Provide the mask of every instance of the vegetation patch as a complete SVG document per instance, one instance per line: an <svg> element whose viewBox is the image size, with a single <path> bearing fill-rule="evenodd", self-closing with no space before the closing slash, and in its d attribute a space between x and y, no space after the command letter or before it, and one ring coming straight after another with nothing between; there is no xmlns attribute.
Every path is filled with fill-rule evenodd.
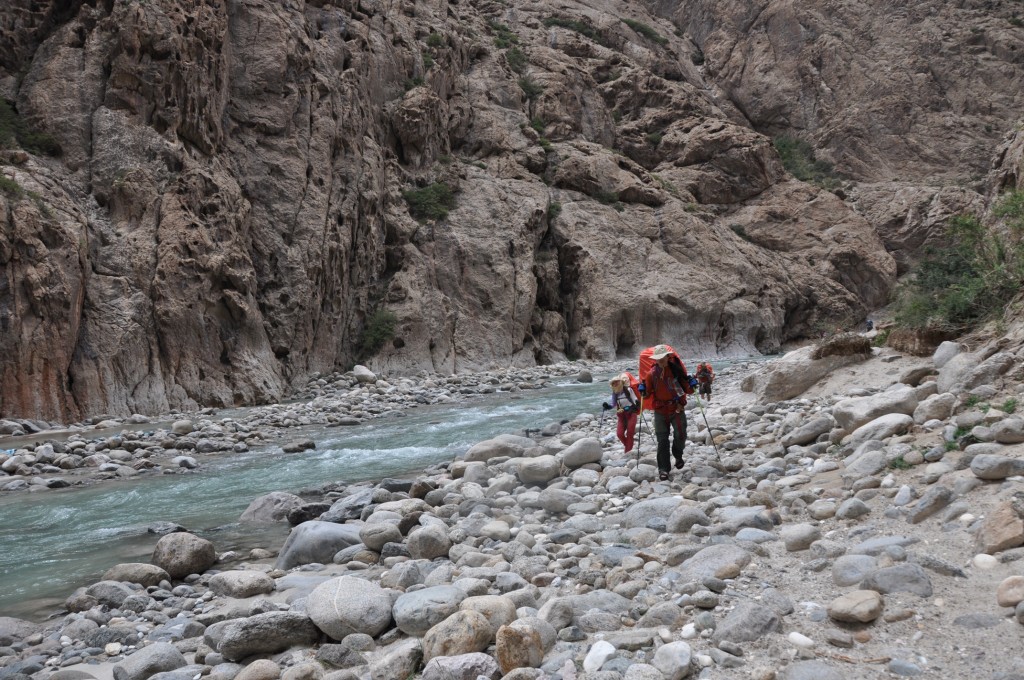
<svg viewBox="0 0 1024 680"><path fill-rule="evenodd" d="M886 345L889 335L891 332L891 328L887 328L878 331L875 336L872 340L872 345L875 347L883 347Z"/></svg>
<svg viewBox="0 0 1024 680"><path fill-rule="evenodd" d="M660 132L653 132L646 135L646 139L647 143L654 147L659 146L663 138L663 134Z"/></svg>
<svg viewBox="0 0 1024 680"><path fill-rule="evenodd" d="M744 226L740 224L736 223L729 224L729 228L739 237L744 240L748 242L752 242L751 238L747 233Z"/></svg>
<svg viewBox="0 0 1024 680"><path fill-rule="evenodd" d="M422 188L408 190L402 193L402 197L406 200L410 214L418 220L433 219L443 219L455 206L454 194L449 186L441 181Z"/></svg>
<svg viewBox="0 0 1024 680"><path fill-rule="evenodd" d="M573 31L582 35L602 45L606 45L603 38L593 27L582 21L557 17L548 17L543 20L543 24L548 27L558 27Z"/></svg>
<svg viewBox="0 0 1024 680"><path fill-rule="evenodd" d="M1000 408L1003 411L1008 414L1012 414L1016 412L1018 405L1018 401L1015 397L1011 397L1006 399Z"/></svg>
<svg viewBox="0 0 1024 680"><path fill-rule="evenodd" d="M593 198L605 205L609 205L619 212L623 211L624 207L620 200L617 192L611 191L606 191L602 189L598 189L593 194Z"/></svg>
<svg viewBox="0 0 1024 680"><path fill-rule="evenodd" d="M539 134L543 134L545 126L544 121L538 117L534 117L530 123L530 127L535 130Z"/></svg>
<svg viewBox="0 0 1024 680"><path fill-rule="evenodd" d="M17 199L21 198L23 194L23 190L16 180L0 175L0 193L2 193L9 198L13 199Z"/></svg>
<svg viewBox="0 0 1024 680"><path fill-rule="evenodd" d="M381 308L374 311L367 320L360 341L358 352L360 358L370 357L381 349L385 343L393 338L398 318L389 310Z"/></svg>
<svg viewBox="0 0 1024 680"><path fill-rule="evenodd" d="M505 54L508 65L511 70L518 74L522 74L525 70L527 59L525 53L517 47L511 47Z"/></svg>
<svg viewBox="0 0 1024 680"><path fill-rule="evenodd" d="M548 214L548 218L549 222L556 220L561 213L562 207L561 202L554 201L549 204Z"/></svg>
<svg viewBox="0 0 1024 680"><path fill-rule="evenodd" d="M668 43L668 39L660 35L655 29L644 23L630 19L621 20L634 31L648 39L660 45L664 45Z"/></svg>
<svg viewBox="0 0 1024 680"><path fill-rule="evenodd" d="M439 48L445 46L445 40L444 36L436 32L432 32L427 36L426 43L429 47L434 48Z"/></svg>
<svg viewBox="0 0 1024 680"><path fill-rule="evenodd" d="M837 187L839 183L839 179L830 163L816 159L813 148L808 142L794 137L780 136L773 140L774 146L779 155L785 169L797 179L814 184L825 189L831 189Z"/></svg>
<svg viewBox="0 0 1024 680"><path fill-rule="evenodd" d="M888 468L893 469L905 470L911 468L911 463L905 460L903 454L897 456L888 462Z"/></svg>
<svg viewBox="0 0 1024 680"><path fill-rule="evenodd" d="M994 214L1003 219L1009 228L1004 232L989 230L974 215L961 215L950 219L947 224L944 246L926 248L908 281L898 292L896 307L896 321L902 326L914 329L931 329L959 333L998 317L1009 302L1019 293L1024 282L1024 191L1018 190L1005 195L995 207Z"/></svg>
<svg viewBox="0 0 1024 680"><path fill-rule="evenodd" d="M432 55L424 51L421 56L422 56L423 65L425 70L428 70L433 67L434 63L435 63Z"/></svg>
<svg viewBox="0 0 1024 680"><path fill-rule="evenodd" d="M14 110L10 102L5 99L0 98L0 148L9 149L16 143L23 149L32 153L54 156L60 155L61 149L58 143L51 135L33 130Z"/></svg>
<svg viewBox="0 0 1024 680"><path fill-rule="evenodd" d="M525 76L519 79L518 83L521 88L528 99L532 99L540 95L544 91L544 87L528 76Z"/></svg>
<svg viewBox="0 0 1024 680"><path fill-rule="evenodd" d="M487 24L495 36L494 41L495 46L502 49L507 48L519 42L518 35L511 30L508 26L493 19L489 19Z"/></svg>

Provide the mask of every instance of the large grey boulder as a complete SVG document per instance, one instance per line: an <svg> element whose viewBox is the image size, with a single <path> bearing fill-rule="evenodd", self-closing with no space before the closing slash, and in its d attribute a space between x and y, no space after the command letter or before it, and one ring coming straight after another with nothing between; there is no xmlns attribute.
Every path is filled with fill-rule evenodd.
<svg viewBox="0 0 1024 680"><path fill-rule="evenodd" d="M897 413L907 415L913 414L919 403L917 392L913 387L900 383L896 383L880 393L864 397L844 399L835 404L831 412L839 426L849 433L861 426L881 416Z"/></svg>
<svg viewBox="0 0 1024 680"><path fill-rule="evenodd" d="M399 528L396 524L385 522L376 522L363 525L360 529L359 534L360 539L367 548L376 552L380 552L387 543L398 543L402 541L403 537Z"/></svg>
<svg viewBox="0 0 1024 680"><path fill-rule="evenodd" d="M842 473L843 477L851 479L858 479L876 474L884 469L887 464L885 452L879 449L865 452L845 464L845 469Z"/></svg>
<svg viewBox="0 0 1024 680"><path fill-rule="evenodd" d="M156 586L163 580L170 580L170 575L162 568L154 564L142 563L121 563L110 568L103 574L103 580L137 583L145 587Z"/></svg>
<svg viewBox="0 0 1024 680"><path fill-rule="evenodd" d="M526 449L534 446L535 442L527 439L525 446L521 438L512 439L508 436L500 436L492 439L482 441L472 446L465 454L463 460L467 462L487 462L493 458L504 457L514 458L521 457Z"/></svg>
<svg viewBox="0 0 1024 680"><path fill-rule="evenodd" d="M405 593L398 597L392 608L392 614L398 628L409 635L422 636L432 627L457 611L461 602L466 598L465 592L458 588L448 585L440 585Z"/></svg>
<svg viewBox="0 0 1024 680"><path fill-rule="evenodd" d="M499 680L502 676L501 669L496 660L490 655L480 652L449 656L435 656L428 661L422 672L421 680L478 680L482 678L489 680Z"/></svg>
<svg viewBox="0 0 1024 680"><path fill-rule="evenodd" d="M407 539L407 548L413 559L421 559L430 560L440 557L446 557L452 545L445 526L441 524L432 524L411 531Z"/></svg>
<svg viewBox="0 0 1024 680"><path fill-rule="evenodd" d="M992 454L980 454L973 457L969 467L976 477L985 480L1001 480L1013 476L1024 474L1024 458L1012 457L1006 455Z"/></svg>
<svg viewBox="0 0 1024 680"><path fill-rule="evenodd" d="M474 610L460 610L430 628L424 636L422 642L424 659L429 660L436 657L451 656L481 652L494 640L495 633L484 615Z"/></svg>
<svg viewBox="0 0 1024 680"><path fill-rule="evenodd" d="M910 415L902 414L888 414L876 418L854 430L848 437L844 438L844 443L855 445L870 440L884 440L892 436L906 433L914 424L914 420Z"/></svg>
<svg viewBox="0 0 1024 680"><path fill-rule="evenodd" d="M560 475L561 465L555 456L548 454L535 457L515 459L519 461L517 473L520 480L523 484L534 485L543 485Z"/></svg>
<svg viewBox="0 0 1024 680"><path fill-rule="evenodd" d="M576 469L590 463L599 463L602 458L603 449L599 440L595 438L584 438L575 442L561 452L562 463L569 469Z"/></svg>
<svg viewBox="0 0 1024 680"><path fill-rule="evenodd" d="M343 523L352 520L356 520L360 518L364 509L373 502L373 488L361 488L337 500L327 511L320 515L318 519L323 522Z"/></svg>
<svg viewBox="0 0 1024 680"><path fill-rule="evenodd" d="M124 661L114 665L112 672L114 680L144 680L157 673L172 671L185 666L189 663L183 655L174 645L164 642L160 642L145 647L128 656Z"/></svg>
<svg viewBox="0 0 1024 680"><path fill-rule="evenodd" d="M774 631L779 627L781 619L775 609L753 602L745 601L739 603L716 628L712 638L716 642L726 641L733 642L749 642L757 640L766 634Z"/></svg>
<svg viewBox="0 0 1024 680"><path fill-rule="evenodd" d="M275 589L275 581L265 573L252 570L230 570L215 574L209 581L209 589L218 595L235 598L245 598L272 593Z"/></svg>
<svg viewBox="0 0 1024 680"><path fill-rule="evenodd" d="M912 415L915 423L921 424L933 419L944 420L951 416L956 403L956 396L949 392L931 395L918 404Z"/></svg>
<svg viewBox="0 0 1024 680"><path fill-rule="evenodd" d="M30 636L42 630L41 625L28 621L12 617L0 616L0 646L9 646L21 641Z"/></svg>
<svg viewBox="0 0 1024 680"><path fill-rule="evenodd" d="M258 497L253 500L239 518L239 522L268 523L273 522L286 521L289 512L305 504L305 500L291 493L276 491Z"/></svg>
<svg viewBox="0 0 1024 680"><path fill-rule="evenodd" d="M657 519L664 523L684 501L680 497L670 496L639 501L630 506L621 516L621 527L626 528L646 528L651 521Z"/></svg>
<svg viewBox="0 0 1024 680"><path fill-rule="evenodd" d="M156 545L151 559L152 563L164 569L172 579L181 579L188 575L202 573L211 567L216 561L216 552L213 543L207 540L186 532L175 532L161 537Z"/></svg>
<svg viewBox="0 0 1024 680"><path fill-rule="evenodd" d="M355 577L342 576L328 581L316 587L307 599L306 610L309 617L318 628L337 641L355 633L362 633L375 637L387 629L392 621L392 601L389 593L375 583Z"/></svg>
<svg viewBox="0 0 1024 680"><path fill-rule="evenodd" d="M831 416L823 415L814 418L783 436L780 442L782 446L787 447L797 445L804 445L815 442L819 436L828 432L835 426L835 421Z"/></svg>
<svg viewBox="0 0 1024 680"><path fill-rule="evenodd" d="M313 520L301 524L293 528L280 552L275 567L286 570L298 565L314 563L330 564L336 552L361 543L359 536L359 526L339 524L332 522Z"/></svg>
<svg viewBox="0 0 1024 680"><path fill-rule="evenodd" d="M296 646L311 645L317 641L321 632L307 615L293 611L275 611L230 621L222 630L222 634L216 648L227 660L238 661L255 654L273 654Z"/></svg>
<svg viewBox="0 0 1024 680"><path fill-rule="evenodd" d="M960 353L960 348L958 343L950 341L943 341L936 349L932 357L933 363L936 369L941 369L955 356Z"/></svg>
<svg viewBox="0 0 1024 680"><path fill-rule="evenodd" d="M1002 420L992 425L991 429L993 438L998 442L1004 444L1015 444L1024 442L1024 419L1017 417L1010 417Z"/></svg>
<svg viewBox="0 0 1024 680"><path fill-rule="evenodd" d="M750 553L738 545L730 544L713 544L704 548L682 563L678 568L682 582L701 581L709 577L722 578L735 578L750 561L751 557Z"/></svg>
<svg viewBox="0 0 1024 680"><path fill-rule="evenodd" d="M756 372L744 379L741 385L743 391L754 392L761 402L783 401L797 397L823 378L840 368L862 362L871 355L832 355L815 360L811 358L815 347L804 347L788 353L778 360L765 370Z"/></svg>

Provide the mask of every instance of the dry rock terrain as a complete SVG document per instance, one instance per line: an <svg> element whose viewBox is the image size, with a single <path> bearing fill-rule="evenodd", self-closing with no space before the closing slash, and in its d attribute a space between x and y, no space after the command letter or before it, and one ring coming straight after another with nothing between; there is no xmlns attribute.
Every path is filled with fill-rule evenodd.
<svg viewBox="0 0 1024 680"><path fill-rule="evenodd" d="M806 347L777 361L722 370L706 419L692 402L686 466L659 482L649 437L637 455L604 436L595 417L585 414L566 424L554 423L532 438L510 433L475 444L461 459L428 470L414 479L322 487L320 499L277 492L253 500L241 521L292 523L286 544L245 554L219 553L211 541L182 531L157 540L150 562L113 565L101 580L68 596L63 616L42 624L0 617L0 678L140 680L151 678L382 680L661 680L693 677L780 680L903 677L965 677L1010 680L1024 676L1024 578L1019 567L1024 556L1024 421L1015 407L1023 397L1024 344L1017 330L972 351L948 342L927 359L904 357L887 348L853 356L845 368L819 365L838 355ZM765 389L786 392L789 398L767 398Z"/></svg>
<svg viewBox="0 0 1024 680"><path fill-rule="evenodd" d="M992 167L1019 174L1007 146L990 162L1021 108L1022 37L1013 2L915 2L913 7L845 2L515 3L276 2L271 0L46 2L13 0L0 7L0 91L27 125L60 143L57 159L13 148L5 152L0 214L0 415L70 421L100 413L120 415L276 401L309 378L355 364L373 313L384 308L397 316L395 335L366 362L375 370L461 372L499 366L528 366L572 357L612 360L667 337L711 355L765 352L838 323L855 323L887 300L898 271L950 212L985 204L1001 182L983 177ZM796 180L784 171L769 135L804 136L847 180L835 194ZM413 218L403 194L437 183L454 190L454 204L444 218Z"/></svg>

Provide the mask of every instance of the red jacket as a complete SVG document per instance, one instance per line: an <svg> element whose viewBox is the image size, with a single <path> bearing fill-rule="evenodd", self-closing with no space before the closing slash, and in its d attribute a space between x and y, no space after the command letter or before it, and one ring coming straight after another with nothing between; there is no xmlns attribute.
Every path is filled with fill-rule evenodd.
<svg viewBox="0 0 1024 680"><path fill-rule="evenodd" d="M643 379L651 409L664 415L671 415L677 412L678 407L686 405L686 395L693 393L693 388L688 384L682 385L668 368L663 369L655 363ZM680 362L684 374L685 366Z"/></svg>

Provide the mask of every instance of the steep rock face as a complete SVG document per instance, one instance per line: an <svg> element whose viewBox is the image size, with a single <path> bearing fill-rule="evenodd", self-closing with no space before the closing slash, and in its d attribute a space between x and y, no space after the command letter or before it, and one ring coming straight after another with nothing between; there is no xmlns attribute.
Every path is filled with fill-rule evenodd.
<svg viewBox="0 0 1024 680"><path fill-rule="evenodd" d="M870 224L833 195L788 178L768 139L749 128L739 110L694 65L692 45L669 25L630 5L598 2L524 7L440 2L395 7L371 3L240 0L56 3L46 12L19 0L0 9L0 27L17 39L6 53L0 84L26 121L58 139L62 158L22 157L0 171L28 193L0 198L0 324L4 328L0 413L68 420L100 412L155 412L201 404L227 405L277 399L313 372L343 367L354 360L370 312L383 307L397 315L396 336L369 362L376 369L450 371L587 356L632 355L646 344L668 340L694 353L768 351L827 324L854 321L887 298L896 268ZM409 213L403 191L441 181L455 191L455 206L443 219L416 221Z"/></svg>

